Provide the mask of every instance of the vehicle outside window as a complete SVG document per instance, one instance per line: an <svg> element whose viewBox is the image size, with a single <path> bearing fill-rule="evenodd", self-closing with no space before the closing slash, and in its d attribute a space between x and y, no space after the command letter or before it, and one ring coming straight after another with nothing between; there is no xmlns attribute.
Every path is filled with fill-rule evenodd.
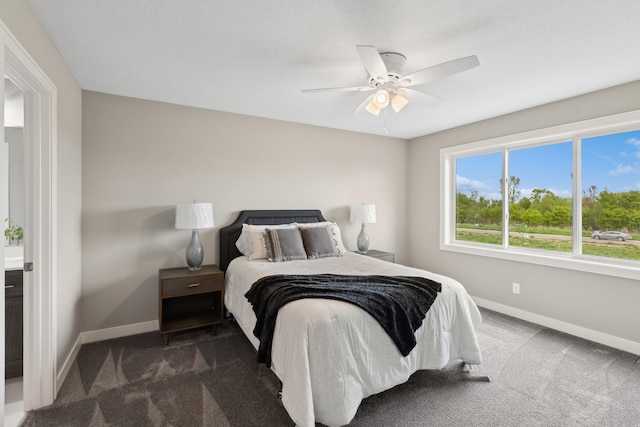
<svg viewBox="0 0 640 427"><path fill-rule="evenodd" d="M616 240L621 241L632 240L632 236L630 234L617 231L606 231L604 232L595 232L591 237L597 240L603 239L608 240Z"/></svg>

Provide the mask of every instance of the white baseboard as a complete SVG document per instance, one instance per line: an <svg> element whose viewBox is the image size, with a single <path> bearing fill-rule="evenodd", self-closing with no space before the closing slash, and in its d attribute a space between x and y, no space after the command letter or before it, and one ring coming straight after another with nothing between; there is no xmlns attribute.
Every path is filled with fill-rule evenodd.
<svg viewBox="0 0 640 427"><path fill-rule="evenodd" d="M585 339L640 356L640 343L600 332L551 318L526 311L480 298L472 297L478 306L543 326Z"/></svg>
<svg viewBox="0 0 640 427"><path fill-rule="evenodd" d="M78 336L71 350L57 375L56 382L56 397L61 387L69 372L74 360L75 360L80 349L82 342L82 333L78 335Z"/></svg>
<svg viewBox="0 0 640 427"><path fill-rule="evenodd" d="M81 335L83 344L121 337L155 331L159 331L159 323L156 319L155 321L151 321L109 328L93 331L82 332Z"/></svg>
<svg viewBox="0 0 640 427"><path fill-rule="evenodd" d="M81 332L75 342L69 354L57 375L56 386L56 395L58 393L72 366L82 345L88 343L100 341L132 335L155 331L159 331L159 321L151 321L115 327L92 331Z"/></svg>

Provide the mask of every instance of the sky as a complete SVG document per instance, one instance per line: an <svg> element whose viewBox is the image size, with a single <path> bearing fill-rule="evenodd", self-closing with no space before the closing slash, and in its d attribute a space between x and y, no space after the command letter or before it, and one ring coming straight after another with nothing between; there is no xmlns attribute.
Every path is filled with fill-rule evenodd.
<svg viewBox="0 0 640 427"><path fill-rule="evenodd" d="M582 186L583 191L592 185L596 185L598 193L605 189L611 192L624 192L632 190L640 191L640 130L630 132L587 138L582 141ZM568 142L530 148L511 150L509 154L509 176L517 176L520 180L519 188L521 197L529 197L534 188L549 190L560 197L571 197L572 143ZM460 159L456 161L457 183L457 191L469 195L475 190L479 196L495 200L501 199L499 181L501 174L501 153L493 153Z"/></svg>

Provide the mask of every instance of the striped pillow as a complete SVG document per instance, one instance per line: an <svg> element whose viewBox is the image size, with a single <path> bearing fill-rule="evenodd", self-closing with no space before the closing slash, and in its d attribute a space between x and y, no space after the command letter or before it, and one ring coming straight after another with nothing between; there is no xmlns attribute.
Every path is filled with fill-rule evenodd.
<svg viewBox="0 0 640 427"><path fill-rule="evenodd" d="M267 258L272 262L277 262L307 259L307 254L304 247L300 231L296 228L271 229L268 227L265 231L265 240L267 251Z"/></svg>

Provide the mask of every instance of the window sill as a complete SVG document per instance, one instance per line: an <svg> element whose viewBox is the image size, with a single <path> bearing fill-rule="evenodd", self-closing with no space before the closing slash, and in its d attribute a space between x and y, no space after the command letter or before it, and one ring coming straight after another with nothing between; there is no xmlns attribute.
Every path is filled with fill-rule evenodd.
<svg viewBox="0 0 640 427"><path fill-rule="evenodd" d="M441 250L500 259L546 266L629 279L637 279L640 275L640 263L629 261L589 256L585 255L577 256L556 252L511 249L507 250L499 247L491 247L487 245L456 242L439 245Z"/></svg>

